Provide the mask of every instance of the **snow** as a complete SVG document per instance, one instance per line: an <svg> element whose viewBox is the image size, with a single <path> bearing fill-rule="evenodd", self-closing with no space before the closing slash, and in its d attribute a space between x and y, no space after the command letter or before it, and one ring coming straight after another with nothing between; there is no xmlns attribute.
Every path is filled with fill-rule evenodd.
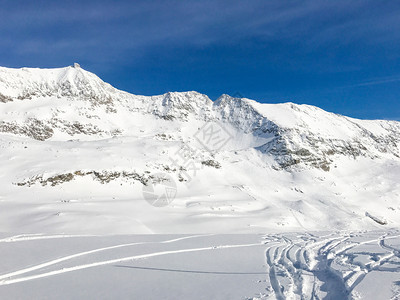
<svg viewBox="0 0 400 300"><path fill-rule="evenodd" d="M4 231L88 234L108 233L261 232L355 228L381 228L366 213L387 220L387 227L398 227L399 197L399 126L398 122L357 120L329 113L311 106L291 104L260 104L252 100L232 98L224 94L215 104L206 96L195 92L173 93L150 97L132 95L113 88L94 75L80 68L67 67L59 69L0 69L0 93L11 97L7 87L13 87L16 95L22 95L24 90L28 90L34 95L27 99L14 99L0 104L0 117L11 129L0 134L1 177L0 222ZM177 185L177 196L169 206L156 210L143 199L143 183L120 176L103 185L93 175L76 176L71 180L53 186L49 183L43 186L37 178L41 178L43 185L48 178L76 172L80 173L103 172L136 173L145 178L161 172L168 173ZM201 129L210 125L225 131L227 139L223 147L210 154L201 140ZM185 164L185 159L196 163L196 170L183 172L179 171ZM312 156L288 156L288 151L294 152L306 149ZM281 167L289 159L302 161L292 168ZM31 120L38 120L46 133L30 133L38 125ZM199 162L212 160L219 164L220 168L205 166ZM182 145L190 149L183 159L180 150ZM319 169L318 164L329 164L329 172ZM33 139L31 135L45 136L45 141ZM268 151L273 144L278 154Z"/></svg>
<svg viewBox="0 0 400 300"><path fill-rule="evenodd" d="M48 298L58 299L109 298L182 299L377 299L396 299L399 295L398 274L400 235L398 231L387 232L342 231L338 232L319 232L258 235L251 234L243 235L138 235L92 236L31 235L4 236L0 241L0 254L3 258L0 279L0 297L9 299ZM378 290L376 282L381 283Z"/></svg>
<svg viewBox="0 0 400 300"><path fill-rule="evenodd" d="M25 290L33 291L30 297L42 298L50 293L55 298L107 298L122 295L126 298L167 299L276 299L317 298L350 296L356 299L378 299L367 282L384 281L382 298L396 299L400 293L394 277L398 271L398 239L396 235L400 220L400 122L379 120L359 120L330 113L309 105L284 104L262 104L249 99L239 99L224 95L214 102L198 92L174 92L150 97L130 94L116 89L91 73L76 66L56 69L0 69L0 233L0 254L3 258L0 269L0 298L26 298ZM144 193L162 195L166 185L176 196L168 206L156 207L147 202ZM171 184L160 185L162 178L170 178ZM218 140L209 136L210 132L219 132ZM179 287L183 281L187 287L186 291ZM185 234L196 237L182 239Z"/></svg>

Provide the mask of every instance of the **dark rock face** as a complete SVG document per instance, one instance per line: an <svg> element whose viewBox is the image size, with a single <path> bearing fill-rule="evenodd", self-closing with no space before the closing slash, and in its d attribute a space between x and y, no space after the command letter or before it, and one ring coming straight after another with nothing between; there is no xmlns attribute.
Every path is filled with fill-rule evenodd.
<svg viewBox="0 0 400 300"><path fill-rule="evenodd" d="M143 185L147 185L148 181L154 177L148 174L141 174L134 172L127 172L105 171L107 170L97 171L92 170L90 171L83 171L79 170L74 172L58 174L53 176L48 177L44 177L41 175L35 176L24 181L16 183L16 185L21 186L31 186L37 184L44 186L49 185L54 186L66 183L76 179L78 177L91 176L92 179L98 181L102 184L110 183L110 182L120 178L126 181L137 181L143 184Z"/></svg>
<svg viewBox="0 0 400 300"><path fill-rule="evenodd" d="M26 136L32 138L36 140L43 141L50 138L54 133L53 129L44 122L36 119L28 119L27 123L20 124L13 122L3 122L5 121L0 122L0 132L9 133Z"/></svg>

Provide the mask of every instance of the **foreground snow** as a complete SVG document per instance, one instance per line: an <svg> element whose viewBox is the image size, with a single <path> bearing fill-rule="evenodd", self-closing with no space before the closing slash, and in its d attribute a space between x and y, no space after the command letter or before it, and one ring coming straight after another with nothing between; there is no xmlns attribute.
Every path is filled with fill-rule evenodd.
<svg viewBox="0 0 400 300"><path fill-rule="evenodd" d="M385 232L351 232L297 233L258 235L132 235L110 236L21 235L10 236L3 234L0 240L1 269L0 282L0 298L5 299L88 299L122 298L130 299L400 299L400 231Z"/></svg>

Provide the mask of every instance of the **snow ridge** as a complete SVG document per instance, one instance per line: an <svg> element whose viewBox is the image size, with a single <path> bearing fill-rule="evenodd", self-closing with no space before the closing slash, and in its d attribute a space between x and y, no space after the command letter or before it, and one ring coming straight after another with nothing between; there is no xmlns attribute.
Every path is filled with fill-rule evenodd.
<svg viewBox="0 0 400 300"><path fill-rule="evenodd" d="M34 205L29 213L37 227L58 229L67 227L69 232L80 233L79 216L84 215L89 232L96 233L101 230L122 233L174 232L183 221L189 233L222 230L256 231L261 228L275 228L290 230L324 228L354 228L392 226L398 224L400 185L400 122L379 120L359 120L327 112L314 106L290 103L274 104L262 104L253 100L223 95L213 102L209 97L197 92L174 92L153 96L134 95L114 88L95 75L76 66L56 69L16 69L0 68L0 157L3 163L0 178L0 205L7 205L0 212L0 226L7 228L25 219L24 210L15 210L9 215L8 199L29 199L34 195L33 203L42 203L43 215L38 216ZM172 202L173 211L180 212L156 222L141 203L146 201L125 202L129 199L143 200L142 186L164 180L166 173L177 186L179 200ZM205 129L215 128L228 138L212 150L204 143ZM102 203L111 199L121 202L110 208ZM42 201L59 201L54 206ZM222 216L224 226L218 226ZM382 224L373 220L386 220ZM83 203L90 200L93 206ZM30 226L24 228L30 233Z"/></svg>
<svg viewBox="0 0 400 300"><path fill-rule="evenodd" d="M47 139L53 136L52 131L59 130L73 136L77 134L88 135L112 136L124 132L124 128L99 128L105 123L109 122L109 115L120 110L149 114L168 121L187 121L191 119L216 120L229 124L244 134L251 134L268 142L255 148L263 153L272 154L281 168L288 168L301 163L328 171L333 161L332 156L339 155L354 157L362 156L373 158L383 156L400 156L399 144L400 140L400 123L393 121L365 121L353 119L326 112L316 107L291 103L277 104L261 104L253 100L236 98L224 94L213 103L207 96L194 92L172 92L153 97L137 96L117 90L92 73L76 66L57 69L32 69L28 68L16 69L0 68L0 101L5 103L20 100L28 100L53 99L47 105L53 117L43 117L37 114L20 122L2 122L0 131L25 135L41 140ZM68 114L68 118L59 114L58 103L53 98L79 102ZM87 117L84 122L69 123L71 113L75 119L78 113ZM97 118L102 118L103 124L93 124L88 118ZM30 133L32 127L39 128L40 134ZM98 111L94 115L88 111Z"/></svg>

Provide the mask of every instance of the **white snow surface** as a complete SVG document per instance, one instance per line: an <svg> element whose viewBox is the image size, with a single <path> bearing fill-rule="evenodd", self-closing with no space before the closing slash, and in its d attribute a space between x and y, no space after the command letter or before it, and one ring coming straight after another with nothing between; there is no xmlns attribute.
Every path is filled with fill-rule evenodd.
<svg viewBox="0 0 400 300"><path fill-rule="evenodd" d="M400 263L400 122L379 120L359 120L327 112L312 106L289 103L277 104L262 104L252 100L223 95L215 101L197 92L173 92L155 96L139 96L118 90L76 64L72 67L53 69L0 69L0 299L321 299L400 299L399 267Z"/></svg>
<svg viewBox="0 0 400 300"><path fill-rule="evenodd" d="M205 95L195 92L173 92L156 96L140 96L117 90L92 73L76 66L58 69L0 68L0 225L2 232L40 233L53 234L246 233L285 232L318 230L355 229L385 230L399 227L400 200L400 122L379 120L375 121L359 120L327 112L312 106L289 103L277 104L262 104L252 100L236 98L224 95L214 102ZM154 188L154 195L162 195L165 187L158 183L163 180L170 182L177 190L169 188L171 204L160 207L150 205L143 192L149 186ZM211 125L225 139L220 143L206 137Z"/></svg>
<svg viewBox="0 0 400 300"><path fill-rule="evenodd" d="M339 231L335 232L269 234L223 235L125 235L103 236L32 235L2 236L0 240L1 269L0 278L0 298L5 299L181 299L321 299L400 299L399 265L400 232Z"/></svg>

